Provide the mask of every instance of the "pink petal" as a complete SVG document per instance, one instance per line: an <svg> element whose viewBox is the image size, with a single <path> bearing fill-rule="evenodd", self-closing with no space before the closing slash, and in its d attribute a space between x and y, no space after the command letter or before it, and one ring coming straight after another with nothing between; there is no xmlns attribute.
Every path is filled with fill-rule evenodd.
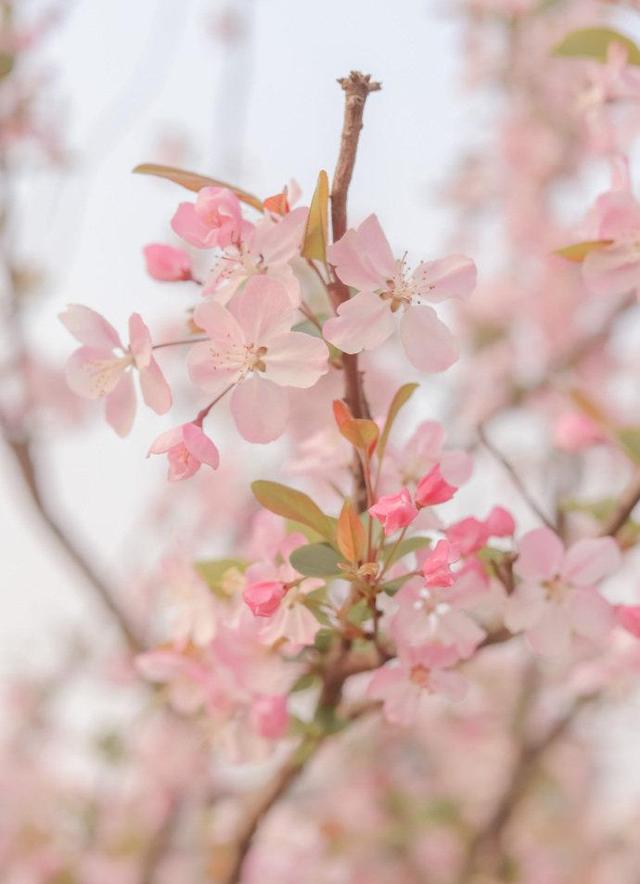
<svg viewBox="0 0 640 884"><path fill-rule="evenodd" d="M147 457L153 454L161 454L165 453L177 445L181 444L183 440L182 426L178 426L172 428L157 436L148 450Z"/></svg>
<svg viewBox="0 0 640 884"><path fill-rule="evenodd" d="M119 336L111 324L97 312L85 306L71 303L58 317L67 329L78 341L92 348L110 351L116 348L124 349Z"/></svg>
<svg viewBox="0 0 640 884"><path fill-rule="evenodd" d="M108 423L121 438L128 435L132 427L136 411L136 399L132 376L130 372L124 374L115 389L106 397L105 406L105 415Z"/></svg>
<svg viewBox="0 0 640 884"><path fill-rule="evenodd" d="M387 239L375 214L371 214L361 223L357 230L359 247L378 276L385 280L393 277L397 269L397 263Z"/></svg>
<svg viewBox="0 0 640 884"><path fill-rule="evenodd" d="M549 580L560 572L564 555L564 548L562 542L555 533L548 528L544 527L528 532L521 540L519 546L519 554L514 567L516 574L525 580Z"/></svg>
<svg viewBox="0 0 640 884"><path fill-rule="evenodd" d="M579 589L573 593L567 604L568 614L574 631L584 637L596 642L600 642L608 636L615 623L615 616L613 607L594 589Z"/></svg>
<svg viewBox="0 0 640 884"><path fill-rule="evenodd" d="M395 325L389 304L376 295L366 292L361 292L338 307L338 315L327 320L323 326L323 334L326 340L345 353L353 354L374 349L383 343L394 331Z"/></svg>
<svg viewBox="0 0 640 884"><path fill-rule="evenodd" d="M141 369L139 373L140 385L145 404L158 414L164 414L171 408L172 402L172 396L170 388L156 360L152 357L147 368Z"/></svg>
<svg viewBox="0 0 640 884"><path fill-rule="evenodd" d="M305 228L308 211L307 207L300 207L290 212L277 222L268 222L262 221L256 225L251 245L251 252L261 255L266 265L281 264L286 263L299 253Z"/></svg>
<svg viewBox="0 0 640 884"><path fill-rule="evenodd" d="M265 377L276 384L301 388L312 387L328 370L328 348L323 340L312 335L300 332L288 332L270 340L265 358Z"/></svg>
<svg viewBox="0 0 640 884"><path fill-rule="evenodd" d="M191 279L192 263L191 258L188 253L181 249L168 245L154 243L146 245L143 250L147 271L152 278L161 281L182 281Z"/></svg>
<svg viewBox="0 0 640 884"><path fill-rule="evenodd" d="M171 226L175 233L187 242L198 248L213 248L217 243L217 231L206 224L197 212L193 204L186 202L180 204L171 221Z"/></svg>
<svg viewBox="0 0 640 884"><path fill-rule="evenodd" d="M243 289L235 294L229 302L227 308L237 321L242 330L247 342L259 345L268 345L270 339L290 330L293 319L293 311L290 299L286 289L280 282L263 274L250 277Z"/></svg>
<svg viewBox="0 0 640 884"><path fill-rule="evenodd" d="M151 336L148 328L139 313L133 313L129 319L129 343L131 352L134 357L137 368L142 369L147 367L151 361L152 353L152 345Z"/></svg>
<svg viewBox="0 0 640 884"><path fill-rule="evenodd" d="M239 432L248 442L266 444L280 437L286 428L289 415L289 406L287 392L267 380L254 376L245 380L236 387L231 397L231 410Z"/></svg>
<svg viewBox="0 0 640 884"><path fill-rule="evenodd" d="M418 285L420 296L434 303L451 298L466 299L474 290L477 280L477 273L475 265L471 259L458 255L453 255L435 261L421 263L413 273L413 277Z"/></svg>
<svg viewBox="0 0 640 884"><path fill-rule="evenodd" d="M444 371L457 361L459 355L456 339L447 327L441 322L433 308L426 306L408 307L402 319L400 326L400 336L408 359L417 368L428 373L435 373Z"/></svg>
<svg viewBox="0 0 640 884"><path fill-rule="evenodd" d="M194 312L194 321L198 327L203 329L213 342L221 347L228 348L243 347L246 341L243 331L235 318L228 309L212 299L207 299L200 304Z"/></svg>
<svg viewBox="0 0 640 884"><path fill-rule="evenodd" d="M610 537L582 539L572 545L567 552L561 571L562 577L568 582L576 586L592 586L611 574L621 565L621 554L617 543Z"/></svg>
<svg viewBox="0 0 640 884"><path fill-rule="evenodd" d="M357 230L348 230L342 238L328 249L328 259L336 268L336 273L344 283L362 292L372 292L384 287L387 281L395 276L397 268L393 254L375 215L370 215Z"/></svg>
<svg viewBox="0 0 640 884"><path fill-rule="evenodd" d="M547 604L544 590L538 583L525 583L519 585L506 601L504 620L505 625L509 631L516 633L533 627L543 617Z"/></svg>
<svg viewBox="0 0 640 884"><path fill-rule="evenodd" d="M440 467L443 478L449 483L455 486L459 487L469 480L473 472L473 458L466 452L459 450L443 452L440 461Z"/></svg>
<svg viewBox="0 0 640 884"><path fill-rule="evenodd" d="M636 240L640 231L640 206L631 194L625 190L614 190L599 197L596 204L596 210L600 220L600 225L598 231L598 237L603 239L620 240Z"/></svg>
<svg viewBox="0 0 640 884"><path fill-rule="evenodd" d="M539 622L526 633L527 639L532 648L537 654L547 657L566 657L570 650L571 644L571 631L569 618L565 609L559 605L549 604Z"/></svg>
<svg viewBox="0 0 640 884"><path fill-rule="evenodd" d="M67 362L65 368L66 379L70 389L78 395L92 399L96 399L109 394L114 390L129 365L126 360L114 356L112 350L100 350L89 347L82 347L72 353Z"/></svg>
<svg viewBox="0 0 640 884"><path fill-rule="evenodd" d="M452 671L442 670L433 670L430 675L430 684L433 690L454 702L461 702L465 697L468 690L468 682L460 673Z"/></svg>
<svg viewBox="0 0 640 884"><path fill-rule="evenodd" d="M640 286L640 250L635 243L622 243L601 249L595 249L588 254L583 263L582 268L585 283L589 290L595 294L606 296L633 291Z"/></svg>
<svg viewBox="0 0 640 884"><path fill-rule="evenodd" d="M219 465L219 453L217 448L213 442L202 430L202 429L193 423L188 423L183 426L182 431L185 446L191 455L200 462L206 464L212 468L217 469Z"/></svg>

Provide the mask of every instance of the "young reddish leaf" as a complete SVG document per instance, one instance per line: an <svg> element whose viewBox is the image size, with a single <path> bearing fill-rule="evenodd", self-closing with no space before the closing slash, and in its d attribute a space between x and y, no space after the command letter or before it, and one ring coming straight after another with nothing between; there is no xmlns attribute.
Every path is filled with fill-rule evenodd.
<svg viewBox="0 0 640 884"><path fill-rule="evenodd" d="M365 557L367 541L365 530L350 501L346 499L339 517L336 534L336 539L339 550L345 557L348 562L355 563L362 561Z"/></svg>
<svg viewBox="0 0 640 884"><path fill-rule="evenodd" d="M553 48L553 55L568 57L590 58L602 62L606 62L610 44L619 42L627 51L627 60L629 64L640 65L640 49L630 38L614 30L607 28L586 28L573 31L566 35L562 41Z"/></svg>
<svg viewBox="0 0 640 884"><path fill-rule="evenodd" d="M263 480L253 481L251 488L255 497L264 508L285 518L300 522L314 530L324 538L333 542L335 537L334 521L324 514L311 498L302 492L279 483Z"/></svg>
<svg viewBox="0 0 640 884"><path fill-rule="evenodd" d="M255 196L226 182L203 175L167 166L149 163L139 165L133 169L133 173L151 175L172 181L191 191L196 192L207 186L213 186L226 188L234 192L238 199L261 212L263 211L263 203Z"/></svg>
<svg viewBox="0 0 640 884"><path fill-rule="evenodd" d="M284 216L290 211L286 189L278 194L266 198L263 202L264 210Z"/></svg>
<svg viewBox="0 0 640 884"><path fill-rule="evenodd" d="M309 209L301 253L304 258L319 260L326 264L326 251L328 240L328 210L329 188L328 177L326 171L320 171L316 187Z"/></svg>
<svg viewBox="0 0 640 884"><path fill-rule="evenodd" d="M583 262L589 253L596 250L602 249L612 244L612 240L590 240L577 243L556 250L552 253L569 261L577 263Z"/></svg>
<svg viewBox="0 0 640 884"><path fill-rule="evenodd" d="M401 386L395 394L390 405L385 422L378 447L378 456L380 462L385 454L388 439L394 422L398 414L401 409L411 397L419 385L415 383L411 383Z"/></svg>
<svg viewBox="0 0 640 884"><path fill-rule="evenodd" d="M333 405L334 416L340 433L356 448L366 452L370 458L376 449L379 433L377 425L372 420L353 418L350 409L342 400L334 400Z"/></svg>

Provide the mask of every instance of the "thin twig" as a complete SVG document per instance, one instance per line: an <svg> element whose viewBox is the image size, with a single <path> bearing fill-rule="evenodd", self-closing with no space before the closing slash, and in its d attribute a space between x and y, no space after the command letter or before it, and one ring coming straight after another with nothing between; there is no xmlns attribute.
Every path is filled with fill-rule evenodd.
<svg viewBox="0 0 640 884"><path fill-rule="evenodd" d="M533 498L526 487L523 481L513 466L502 452L488 439L484 426L480 424L477 429L478 434L485 447L502 466L509 475L513 483L531 510L545 525L555 531L556 527L551 519L546 515Z"/></svg>
<svg viewBox="0 0 640 884"><path fill-rule="evenodd" d="M637 504L640 502L640 470L637 470L634 475L631 481L623 493L614 512L611 515L602 528L601 532L601 536L610 536L615 537L628 520Z"/></svg>

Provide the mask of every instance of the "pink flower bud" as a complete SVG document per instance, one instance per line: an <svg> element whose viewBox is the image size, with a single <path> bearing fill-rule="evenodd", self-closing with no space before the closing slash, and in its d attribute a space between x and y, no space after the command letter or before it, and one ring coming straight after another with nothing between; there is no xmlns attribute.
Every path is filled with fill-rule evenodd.
<svg viewBox="0 0 640 884"><path fill-rule="evenodd" d="M182 281L192 279L192 264L190 256L183 250L169 245L159 244L149 244L143 248L147 271L152 278L161 281Z"/></svg>
<svg viewBox="0 0 640 884"><path fill-rule="evenodd" d="M256 617L268 617L275 613L284 597L286 590L283 583L276 581L260 581L251 584L243 591L243 599Z"/></svg>
<svg viewBox="0 0 640 884"><path fill-rule="evenodd" d="M514 534L516 528L514 519L508 511L502 507L496 506L490 511L489 515L485 521L485 526L490 537L508 537Z"/></svg>
<svg viewBox="0 0 640 884"><path fill-rule="evenodd" d="M553 440L556 447L572 452L580 451L605 441L605 437L596 423L587 416L576 411L568 411L561 414L556 420L553 430Z"/></svg>
<svg viewBox="0 0 640 884"><path fill-rule="evenodd" d="M206 435L198 424L190 422L167 431L155 439L147 455L167 453L169 468L168 477L171 482L189 478L197 472L203 463L215 470L219 464L219 453L214 443Z"/></svg>
<svg viewBox="0 0 640 884"><path fill-rule="evenodd" d="M259 735L267 739L276 740L284 736L287 730L288 722L287 699L285 694L269 696L260 696L253 702L251 712L253 723Z"/></svg>
<svg viewBox="0 0 640 884"><path fill-rule="evenodd" d="M418 511L412 500L408 490L404 487L400 492L394 495L389 495L379 498L376 504L370 507L368 511L371 516L381 522L384 528L385 537L397 531L410 525L417 515Z"/></svg>
<svg viewBox="0 0 640 884"><path fill-rule="evenodd" d="M640 638L640 605L618 605L615 610L617 622L626 630L636 637Z"/></svg>
<svg viewBox="0 0 640 884"><path fill-rule="evenodd" d="M441 473L440 466L436 464L429 473L422 478L418 484L415 497L416 502L419 507L426 507L431 506L449 501L455 494L458 489L446 482Z"/></svg>

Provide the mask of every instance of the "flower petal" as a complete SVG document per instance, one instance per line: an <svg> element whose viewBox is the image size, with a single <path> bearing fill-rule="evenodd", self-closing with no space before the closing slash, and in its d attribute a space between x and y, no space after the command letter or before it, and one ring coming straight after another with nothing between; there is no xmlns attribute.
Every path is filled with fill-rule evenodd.
<svg viewBox="0 0 640 884"><path fill-rule="evenodd" d="M588 290L597 295L608 296L636 290L640 285L640 250L635 243L622 243L591 251L586 257L582 266L583 277Z"/></svg>
<svg viewBox="0 0 640 884"><path fill-rule="evenodd" d="M323 334L326 340L345 353L353 354L374 349L383 343L394 331L395 325L389 304L376 295L368 292L361 292L338 307L338 315L327 320L323 326Z"/></svg>
<svg viewBox="0 0 640 884"><path fill-rule="evenodd" d="M145 404L158 414L164 414L171 408L172 402L172 397L171 390L156 360L152 357L151 360L146 368L140 369L139 376L141 390Z"/></svg>
<svg viewBox="0 0 640 884"><path fill-rule="evenodd" d="M514 567L515 573L526 581L549 580L560 572L564 556L564 546L556 534L548 528L544 527L530 531L524 535L519 544L519 554Z"/></svg>
<svg viewBox="0 0 640 884"><path fill-rule="evenodd" d="M433 308L426 306L408 307L402 319L400 326L400 336L408 359L417 368L428 373L435 373L444 371L457 361L459 354L456 339L449 329L441 322Z"/></svg>
<svg viewBox="0 0 640 884"><path fill-rule="evenodd" d="M152 345L151 336L148 328L139 313L134 313L130 316L128 325L129 329L129 341L130 349L135 361L136 367L140 369L146 368L150 363L152 355Z"/></svg>
<svg viewBox="0 0 640 884"><path fill-rule="evenodd" d="M198 213L192 203L184 202L179 205L171 221L171 226L175 233L187 242L196 247L201 249L214 247L217 243L217 231L206 224Z"/></svg>
<svg viewBox="0 0 640 884"><path fill-rule="evenodd" d="M289 413L288 395L286 391L267 380L254 376L245 380L236 387L231 397L231 410L239 432L249 442L265 444L279 438L286 429Z"/></svg>
<svg viewBox="0 0 640 884"><path fill-rule="evenodd" d="M228 303L227 308L237 321L243 332L247 343L259 345L267 345L270 338L289 331L293 321L293 312L290 298L284 285L280 282L263 274L249 278L243 289L235 294Z"/></svg>
<svg viewBox="0 0 640 884"><path fill-rule="evenodd" d="M72 391L81 396L91 399L97 399L112 393L130 364L123 358L114 357L111 350L101 350L90 347L82 347L72 353L65 366L65 372L68 385Z"/></svg>
<svg viewBox="0 0 640 884"><path fill-rule="evenodd" d="M564 560L561 572L563 578L568 582L576 586L592 586L615 571L621 564L621 554L617 543L610 537L584 539L576 542L569 549Z"/></svg>
<svg viewBox="0 0 640 884"><path fill-rule="evenodd" d="M476 285L477 277L476 267L473 261L465 256L457 255L452 255L435 261L420 263L413 274L413 279L418 285L419 295L429 301L436 303L451 298L466 299L473 291Z"/></svg>
<svg viewBox="0 0 640 884"><path fill-rule="evenodd" d="M66 310L59 314L60 319L70 333L80 342L90 347L109 351L115 348L123 348L119 335L111 324L97 312L85 306L77 304L69 304Z"/></svg>
<svg viewBox="0 0 640 884"><path fill-rule="evenodd" d="M615 615L613 607L594 589L579 589L573 593L567 603L567 609L571 624L575 632L584 637L597 642L601 641L607 637L615 623Z"/></svg>
<svg viewBox="0 0 640 884"><path fill-rule="evenodd" d="M544 589L537 583L524 583L519 585L506 601L504 619L505 626L513 633L532 628L542 618L547 604Z"/></svg>
<svg viewBox="0 0 640 884"><path fill-rule="evenodd" d="M219 453L217 448L213 442L202 430L202 429L193 423L187 423L182 428L182 434L185 445L190 454L200 462L206 464L212 468L217 469L219 465Z"/></svg>
<svg viewBox="0 0 640 884"><path fill-rule="evenodd" d="M136 398L132 375L129 371L122 376L114 390L106 397L105 406L105 415L108 423L121 438L128 435L132 427L136 411Z"/></svg>
<svg viewBox="0 0 640 884"><path fill-rule="evenodd" d="M264 362L266 367L265 377L276 384L301 388L312 387L328 370L328 349L323 339L301 332L288 332L270 340Z"/></svg>

